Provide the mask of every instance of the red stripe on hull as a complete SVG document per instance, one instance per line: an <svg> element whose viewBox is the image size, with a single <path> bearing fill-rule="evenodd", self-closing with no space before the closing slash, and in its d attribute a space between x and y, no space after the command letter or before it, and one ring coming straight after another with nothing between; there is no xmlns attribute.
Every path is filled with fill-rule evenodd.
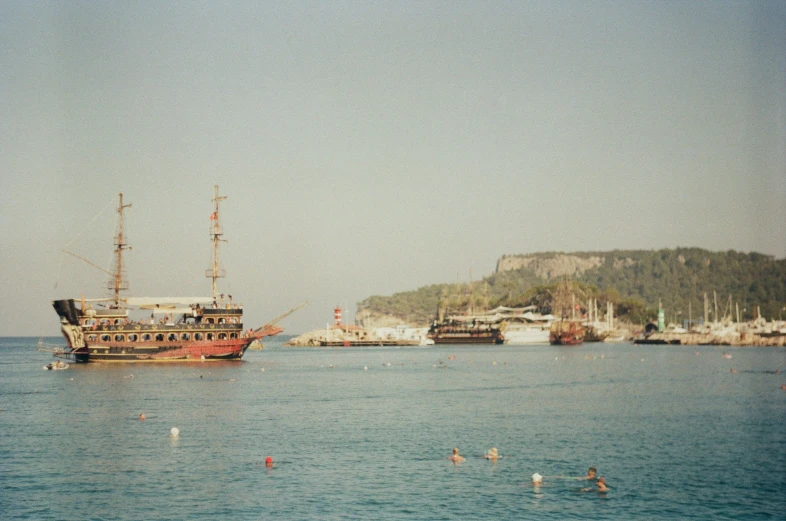
<svg viewBox="0 0 786 521"><path fill-rule="evenodd" d="M267 327L252 335L241 338L216 340L157 342L110 342L106 344L92 344L71 354L80 355L75 357L77 362L115 362L198 361L203 359L230 360L239 360L253 341L280 333L283 329L276 327Z"/></svg>

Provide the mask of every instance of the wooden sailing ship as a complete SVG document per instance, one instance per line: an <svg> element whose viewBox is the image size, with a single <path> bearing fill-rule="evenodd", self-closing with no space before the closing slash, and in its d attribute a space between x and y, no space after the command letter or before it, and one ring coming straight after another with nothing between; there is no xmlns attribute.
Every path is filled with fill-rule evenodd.
<svg viewBox="0 0 786 521"><path fill-rule="evenodd" d="M212 297L152 298L121 297L121 292L130 288L124 273L123 252L129 248L123 234L123 212L132 205L123 205L123 193L119 194L118 217L118 231L115 242L114 267L111 277L108 287L113 293L112 298L96 299L65 299L53 301L53 305L60 318L62 333L68 346L54 351L55 356L81 362L148 362L214 360L239 360L252 343L264 337L280 333L284 330L275 324L295 309L256 329L245 329L243 322L243 307L217 293L217 279L225 276L224 270L219 268L218 247L223 235L219 219L219 203L225 199L214 186L214 210L210 217L213 248L213 264L205 275L212 280Z"/></svg>

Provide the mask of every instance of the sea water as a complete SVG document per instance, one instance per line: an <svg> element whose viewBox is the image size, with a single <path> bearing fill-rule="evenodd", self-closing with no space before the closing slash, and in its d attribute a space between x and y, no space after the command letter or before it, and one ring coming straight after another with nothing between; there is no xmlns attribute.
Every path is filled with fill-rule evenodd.
<svg viewBox="0 0 786 521"><path fill-rule="evenodd" d="M42 371L51 356L36 349L37 339L0 339L0 519L70 520L259 519L316 520L373 519L441 520L462 519L786 519L786 390L786 351L782 348L737 348L587 344L577 347L529 346L433 346L425 348L288 348L273 340L263 351L249 351L242 362L76 365L64 371ZM594 465L612 489L607 493L596 493L593 482L576 480ZM456 446L467 460L456 466L446 459ZM481 458L493 446L503 456L495 464ZM541 488L528 485L535 471L546 477ZM272 469L263 465L267 455L276 461ZM170 428L178 427L179 437L171 437Z"/></svg>

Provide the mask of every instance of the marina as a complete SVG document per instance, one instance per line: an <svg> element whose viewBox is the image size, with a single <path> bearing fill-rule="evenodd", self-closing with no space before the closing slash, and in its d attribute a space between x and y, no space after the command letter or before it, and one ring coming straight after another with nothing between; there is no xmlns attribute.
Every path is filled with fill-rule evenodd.
<svg viewBox="0 0 786 521"><path fill-rule="evenodd" d="M685 330L677 332L673 331L656 332L639 335L634 338L634 343L644 345L668 344L673 345L706 345L752 347L756 346L761 347L767 346L778 347L786 346L786 322L774 322L775 331L753 332L747 329L747 325L738 329L718 331L689 331Z"/></svg>

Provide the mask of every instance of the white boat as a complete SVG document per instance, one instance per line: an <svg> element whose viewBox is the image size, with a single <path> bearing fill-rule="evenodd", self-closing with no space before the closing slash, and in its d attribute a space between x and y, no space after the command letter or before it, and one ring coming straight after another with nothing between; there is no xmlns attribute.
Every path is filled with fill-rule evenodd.
<svg viewBox="0 0 786 521"><path fill-rule="evenodd" d="M549 344L549 334L550 326L555 318L552 314L545 315L535 312L536 306L529 306L521 308L511 308L499 307L488 313L494 313L498 320L504 321L503 334L505 344L516 345Z"/></svg>
<svg viewBox="0 0 786 521"><path fill-rule="evenodd" d="M546 327L522 324L509 324L503 333L505 344L516 345L545 344L549 344L549 328Z"/></svg>
<svg viewBox="0 0 786 521"><path fill-rule="evenodd" d="M61 361L57 361L48 364L43 367L44 370L63 370L68 369L70 368L70 364L65 363Z"/></svg>

